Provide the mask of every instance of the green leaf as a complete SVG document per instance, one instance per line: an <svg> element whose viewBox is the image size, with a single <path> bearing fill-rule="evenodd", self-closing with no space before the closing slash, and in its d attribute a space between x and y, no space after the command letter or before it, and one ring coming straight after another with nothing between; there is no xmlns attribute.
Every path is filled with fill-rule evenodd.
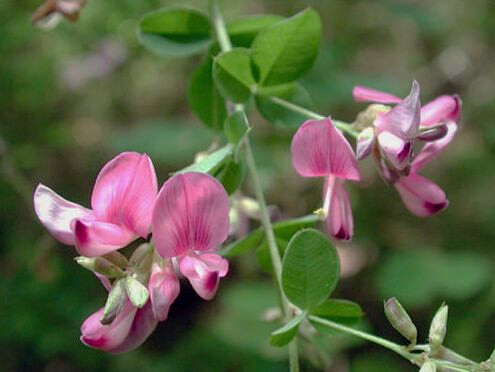
<svg viewBox="0 0 495 372"><path fill-rule="evenodd" d="M305 108L311 109L312 105L311 97L304 87L297 83L290 83L281 85L260 88L255 97L256 107L263 117L272 123L278 125L297 128L302 123L308 119L307 116L292 111L271 101L269 97L275 96L302 107Z"/></svg>
<svg viewBox="0 0 495 372"><path fill-rule="evenodd" d="M127 276L125 280L125 287L128 297L134 306L141 308L145 305L148 300L149 295L146 287L140 282L136 279L131 276Z"/></svg>
<svg viewBox="0 0 495 372"><path fill-rule="evenodd" d="M239 240L228 245L221 250L221 254L226 257L234 257L256 248L261 245L265 237L262 227L254 230ZM274 232L276 236L288 241L296 232L302 229L314 226L318 219L314 214L299 218L281 221L273 224Z"/></svg>
<svg viewBox="0 0 495 372"><path fill-rule="evenodd" d="M255 83L251 70L251 57L248 49L242 48L237 48L230 51L221 53L214 59L213 68L213 78L219 90L224 97L236 103L244 103L250 98L252 89Z"/></svg>
<svg viewBox="0 0 495 372"><path fill-rule="evenodd" d="M359 304L347 300L341 299L328 299L322 303L313 309L312 308L311 314L324 318L330 319L339 322L344 323L348 323L353 322L361 318L364 314Z"/></svg>
<svg viewBox="0 0 495 372"><path fill-rule="evenodd" d="M260 15L253 15L231 21L227 23L227 30L233 44L237 46L246 47L250 47L252 42L258 33L264 29L284 19L283 17L276 15L262 14Z"/></svg>
<svg viewBox="0 0 495 372"><path fill-rule="evenodd" d="M232 145L228 144L223 147L217 150L210 154L205 158L196 163L192 164L189 166L175 173L197 172L204 173L208 173L212 174L227 161L228 161L232 154Z"/></svg>
<svg viewBox="0 0 495 372"><path fill-rule="evenodd" d="M167 57L179 57L192 55L206 50L212 42L210 37L211 27L208 17L202 13L195 10L185 8L169 7L146 14L139 22L138 35L138 39L146 48L160 56Z"/></svg>
<svg viewBox="0 0 495 372"><path fill-rule="evenodd" d="M273 272L273 268L271 256L269 246L267 240L264 238L262 242L259 246L256 252L257 261L261 269L266 272L272 274ZM276 242L280 257L283 256L286 250L290 240L283 239L276 236Z"/></svg>
<svg viewBox="0 0 495 372"><path fill-rule="evenodd" d="M315 10L309 8L301 12L290 18L279 22L263 30L257 35L252 44L252 57L255 74L261 85L276 85L293 81L301 77L304 73L310 69L316 58L320 44L321 32L321 23L319 15Z"/></svg>
<svg viewBox="0 0 495 372"><path fill-rule="evenodd" d="M228 141L235 146L234 153L234 160L239 161L240 152L242 144L242 142L247 134L249 133L250 129L245 113L242 111L236 111L226 119L224 125L224 133Z"/></svg>
<svg viewBox="0 0 495 372"><path fill-rule="evenodd" d="M245 173L245 165L241 158L240 162L235 162L232 158L218 170L214 175L222 184L229 195L235 192L241 185L244 179Z"/></svg>
<svg viewBox="0 0 495 372"><path fill-rule="evenodd" d="M205 61L193 72L189 85L188 92L188 101L192 111L202 122L215 131L221 131L225 120L227 116L226 103L224 99L219 92L213 80L212 73L213 58L209 55Z"/></svg>
<svg viewBox="0 0 495 372"><path fill-rule="evenodd" d="M306 229L295 234L289 243L283 259L282 272L282 287L288 299L295 305L302 309L310 309L317 306L330 296L337 283L339 275L339 262L336 250L333 245L325 235L318 231L313 229Z"/></svg>
<svg viewBox="0 0 495 372"><path fill-rule="evenodd" d="M276 330L270 334L270 345L280 347L287 345L296 335L300 324L307 314L306 312L300 312L297 316L293 318L286 324L280 328Z"/></svg>

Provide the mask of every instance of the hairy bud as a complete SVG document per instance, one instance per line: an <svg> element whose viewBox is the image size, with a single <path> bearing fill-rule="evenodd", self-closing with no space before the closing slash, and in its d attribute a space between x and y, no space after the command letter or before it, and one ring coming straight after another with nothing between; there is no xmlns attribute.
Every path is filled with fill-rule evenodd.
<svg viewBox="0 0 495 372"><path fill-rule="evenodd" d="M103 315L102 319L100 321L103 325L107 325L112 323L113 321L122 310L126 299L126 293L124 285L125 279L118 279L114 284L111 291L110 291L105 304Z"/></svg>
<svg viewBox="0 0 495 372"><path fill-rule="evenodd" d="M434 354L439 351L440 348L443 343L446 333L447 329L448 309L448 305L442 305L435 315L431 323L429 333L429 342L432 353Z"/></svg>
<svg viewBox="0 0 495 372"><path fill-rule="evenodd" d="M80 256L75 258L75 260L78 264L87 269L96 273L101 274L109 278L121 278L125 276L125 273L117 266L104 258L100 257L88 257Z"/></svg>
<svg viewBox="0 0 495 372"><path fill-rule="evenodd" d="M412 343L410 344L416 344L417 338L417 330L409 315L395 297L393 297L386 301L384 305L384 311L387 318L392 326L402 335Z"/></svg>
<svg viewBox="0 0 495 372"><path fill-rule="evenodd" d="M435 372L437 371L436 364L433 362L429 360L427 360L422 366L419 372Z"/></svg>
<svg viewBox="0 0 495 372"><path fill-rule="evenodd" d="M375 121L378 116L390 111L391 107L385 105L379 104L371 104L363 111L359 113L354 123L353 124L356 129L361 130L369 127L373 127Z"/></svg>

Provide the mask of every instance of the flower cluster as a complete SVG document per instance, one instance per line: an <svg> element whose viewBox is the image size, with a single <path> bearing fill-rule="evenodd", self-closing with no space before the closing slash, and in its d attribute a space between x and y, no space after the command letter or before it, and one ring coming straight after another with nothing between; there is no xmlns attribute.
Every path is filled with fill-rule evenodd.
<svg viewBox="0 0 495 372"><path fill-rule="evenodd" d="M217 291L220 277L227 276L229 262L213 252L227 239L229 231L229 199L223 187L215 178L207 174L191 172L175 175L166 181L159 192L154 167L148 155L125 151L106 164L97 177L91 197L91 210L64 199L47 187L40 184L36 189L34 196L35 211L41 222L58 241L68 245L74 245L81 257L77 260L84 266L92 269L110 293L106 306L87 318L81 328L81 341L91 347L114 353L129 351L142 343L154 329L157 323L166 319L171 305L178 296L180 289L178 274L186 277L199 296L207 300L212 299ZM139 238L147 239L151 232L151 240L137 248L129 261L116 251Z"/></svg>
<svg viewBox="0 0 495 372"><path fill-rule="evenodd" d="M357 160L363 159L372 154L377 163L380 174L388 184L394 185L405 205L411 213L421 217L428 217L445 209L449 204L444 192L438 185L418 174L423 167L432 161L452 140L455 135L461 110L461 102L458 96L443 95L421 107L419 98L420 90L419 84L414 81L409 95L403 99L387 93L360 86L354 87L353 94L357 102L375 102L357 117L354 127L360 131L357 140L356 157L352 148L343 135L337 129L330 118L306 121L296 132L291 145L293 166L302 177L324 177L323 208L316 211L320 217L327 220L328 231L333 238L340 240L351 240L353 233L353 215L348 195L343 185L344 180L360 181L360 174ZM416 154L414 149L417 142L425 143Z"/></svg>

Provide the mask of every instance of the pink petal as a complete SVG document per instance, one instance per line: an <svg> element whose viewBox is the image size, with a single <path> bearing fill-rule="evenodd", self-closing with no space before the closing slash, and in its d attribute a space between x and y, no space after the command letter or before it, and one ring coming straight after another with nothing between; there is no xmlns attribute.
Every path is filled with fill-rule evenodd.
<svg viewBox="0 0 495 372"><path fill-rule="evenodd" d="M446 121L452 121L457 122L461 113L461 101L458 95L443 95L425 105L421 109L421 126L431 126Z"/></svg>
<svg viewBox="0 0 495 372"><path fill-rule="evenodd" d="M178 174L169 179L163 186L158 195L153 210L152 227L153 237L158 253L164 258L168 258L183 254L191 250L206 251L211 251L217 248L227 238L229 230L229 203L227 194L221 184L214 178L208 174L192 172L183 174Z"/></svg>
<svg viewBox="0 0 495 372"><path fill-rule="evenodd" d="M228 271L228 261L217 255L213 254L204 254L199 256L191 255L184 256L180 261L180 271L189 281L199 296L206 300L211 300L215 295L218 288L220 277L224 277Z"/></svg>
<svg viewBox="0 0 495 372"><path fill-rule="evenodd" d="M154 317L151 303L149 300L143 308L137 310L130 329L127 336L122 343L109 351L112 353L122 353L130 351L140 346L150 335L154 330L156 328L157 322Z"/></svg>
<svg viewBox="0 0 495 372"><path fill-rule="evenodd" d="M338 240L347 241L351 240L354 232L354 227L352 210L349 198L346 190L345 189L343 180L333 177L329 177L325 187L327 191L330 195L329 214L327 218L327 225L328 231L332 237Z"/></svg>
<svg viewBox="0 0 495 372"><path fill-rule="evenodd" d="M363 86L355 86L353 90L353 96L355 101L360 102L374 102L387 104L394 103L401 103L402 99L394 95Z"/></svg>
<svg viewBox="0 0 495 372"><path fill-rule="evenodd" d="M107 325L102 325L100 321L103 315L104 308L102 308L85 320L81 327L81 341L87 346L105 351L110 352L122 344L127 337L133 323L137 308L135 307L127 300L123 309L111 324Z"/></svg>
<svg viewBox="0 0 495 372"><path fill-rule="evenodd" d="M74 219L86 217L93 212L79 205L66 200L44 185L40 183L36 188L33 199L35 211L40 221L54 237L63 244L72 245L75 243L74 234L71 224Z"/></svg>
<svg viewBox="0 0 495 372"><path fill-rule="evenodd" d="M124 152L113 159L102 168L96 180L91 199L91 205L98 220L115 224L134 232L145 239L149 233L151 221L151 212L157 192L157 182L154 167L148 155L131 152Z"/></svg>
<svg viewBox="0 0 495 372"><path fill-rule="evenodd" d="M355 156L352 148L341 132L335 128L330 118L319 120L309 120L302 124L292 139L291 148L293 166L300 175L304 177L323 177L331 174L341 178L353 180L360 180L360 173L357 160Z"/></svg>
<svg viewBox="0 0 495 372"><path fill-rule="evenodd" d="M420 122L420 110L421 108L419 98L420 88L418 83L414 81L409 95L401 102L389 111L376 119L375 124L376 127L379 132L386 131L390 132L404 139L410 139L414 138L418 130Z"/></svg>
<svg viewBox="0 0 495 372"><path fill-rule="evenodd" d="M423 147L419 153L415 158L412 163L411 171L417 173L426 165L429 163L444 150L453 139L457 131L457 127L456 123L451 121L447 123L447 134L443 137L435 141L426 143Z"/></svg>
<svg viewBox="0 0 495 372"><path fill-rule="evenodd" d="M148 285L148 289L152 306L154 316L157 321L163 321L167 318L170 307L180 293L180 286L178 278L173 269L170 265L166 265L162 268L158 264L154 263Z"/></svg>
<svg viewBox="0 0 495 372"><path fill-rule="evenodd" d="M395 185L405 205L410 212L419 217L428 217L441 211L448 206L448 201L444 192L440 187L431 181L417 174L412 173L407 177L401 178Z"/></svg>
<svg viewBox="0 0 495 372"><path fill-rule="evenodd" d="M401 171L405 169L409 163L412 153L413 146L412 145L412 141L403 139L389 132L383 132L378 135L378 142L382 151L385 155L387 159L392 164L395 169Z"/></svg>
<svg viewBox="0 0 495 372"><path fill-rule="evenodd" d="M78 219L74 221L73 225L75 233L75 245L77 250L81 255L89 257L100 256L126 246L131 242L136 239L135 233L112 223L103 222L85 219Z"/></svg>

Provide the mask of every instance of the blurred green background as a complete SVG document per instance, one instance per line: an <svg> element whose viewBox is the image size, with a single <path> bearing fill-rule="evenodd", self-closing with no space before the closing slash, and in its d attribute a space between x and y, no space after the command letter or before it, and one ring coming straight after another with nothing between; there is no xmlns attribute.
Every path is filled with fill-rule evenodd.
<svg viewBox="0 0 495 372"><path fill-rule="evenodd" d="M203 302L185 282L169 317L140 349L125 355L113 356L89 349L79 342L79 325L104 302L104 291L91 274L74 263L75 249L57 244L43 229L34 216L30 195L40 181L69 199L88 206L91 187L102 164L122 150L146 151L153 158L161 184L169 173L192 162L196 153L207 148L213 137L189 111L186 97L188 78L202 57L170 61L152 55L139 45L134 34L137 22L144 13L171 3L206 9L206 1L89 0L77 23L62 22L55 30L45 31L31 27L30 16L41 0L0 1L0 352L1 370L81 371L86 370L125 371L220 371L287 371L284 352L268 347L267 335L276 325L261 322L262 313L276 302L269 276L258 270L254 253L232 261L232 274L223 281L215 301ZM485 0L284 0L225 0L222 4L227 19L258 13L272 13L288 16L311 4L322 15L325 37L316 65L302 82L312 96L316 111L350 122L364 106L352 103L351 90L355 84L369 85L405 96L414 77L421 83L423 103L442 93L459 93L464 103L460 133L445 154L425 171L427 175L446 190L451 206L440 215L424 221L408 214L395 191L380 181L371 162L362 164L365 181L351 188L357 236L341 250L344 273L336 294L360 303L366 312L366 327L380 335L402 342L386 322L382 310L383 299L394 295L410 310L424 341L431 316L444 299L450 306L449 330L446 345L474 359L487 359L495 343L495 275L495 195L495 122L495 1ZM254 114L253 140L269 202L278 206L284 217L298 217L315 209L320 201L320 182L299 178L291 168L289 150L292 129L273 126ZM415 369L391 353L347 337L335 337L326 341L328 371L406 371ZM252 196L248 181L243 191Z"/></svg>

